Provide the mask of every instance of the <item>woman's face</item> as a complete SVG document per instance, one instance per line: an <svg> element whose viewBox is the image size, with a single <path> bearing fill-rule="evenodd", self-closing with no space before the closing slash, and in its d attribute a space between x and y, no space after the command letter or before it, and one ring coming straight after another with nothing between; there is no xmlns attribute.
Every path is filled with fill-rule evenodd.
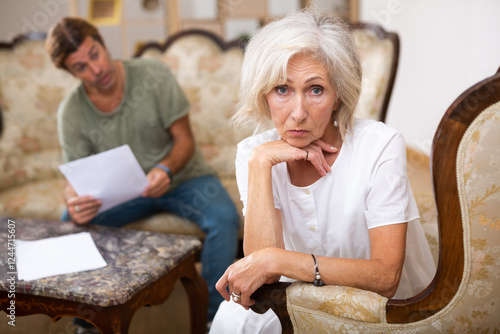
<svg viewBox="0 0 500 334"><path fill-rule="evenodd" d="M286 83L274 87L266 96L274 124L281 138L293 146L304 147L317 139L323 139L328 142L329 135L333 134L333 125L331 119L332 111L337 109L338 102L335 88L330 83L330 77L325 67L307 55L296 55L288 62Z"/></svg>

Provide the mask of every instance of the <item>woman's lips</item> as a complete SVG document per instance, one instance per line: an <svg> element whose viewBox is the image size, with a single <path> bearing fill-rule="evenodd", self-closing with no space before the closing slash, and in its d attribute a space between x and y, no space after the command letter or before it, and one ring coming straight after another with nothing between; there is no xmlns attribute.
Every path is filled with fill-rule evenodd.
<svg viewBox="0 0 500 334"><path fill-rule="evenodd" d="M288 133L293 136L301 136L305 135L309 133L309 131L303 130L289 130Z"/></svg>

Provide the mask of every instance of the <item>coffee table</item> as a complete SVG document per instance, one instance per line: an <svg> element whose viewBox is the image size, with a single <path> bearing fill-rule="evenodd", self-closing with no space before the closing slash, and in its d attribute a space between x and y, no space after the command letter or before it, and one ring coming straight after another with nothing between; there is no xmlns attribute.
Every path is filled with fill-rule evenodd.
<svg viewBox="0 0 500 334"><path fill-rule="evenodd" d="M92 323L104 333L127 333L133 315L141 307L147 305L158 305L164 302L173 290L176 281L180 279L186 290L189 299L192 333L205 333L208 307L208 290L205 282L195 269L195 259L201 248L201 242L195 237L99 226L77 226L71 223L33 219L0 217L0 308L7 313L6 322L16 317L34 314L45 314L56 320L63 316L72 316L84 319ZM9 250L10 239L34 240L80 232L89 231L107 264L106 268L28 281L19 281L16 274L12 280L12 254Z"/></svg>

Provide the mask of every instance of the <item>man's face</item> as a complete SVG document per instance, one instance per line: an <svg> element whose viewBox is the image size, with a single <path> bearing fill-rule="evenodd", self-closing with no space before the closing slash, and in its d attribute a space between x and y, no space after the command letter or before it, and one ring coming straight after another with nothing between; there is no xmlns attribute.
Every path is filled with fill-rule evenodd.
<svg viewBox="0 0 500 334"><path fill-rule="evenodd" d="M82 80L85 86L90 89L94 89L100 91L108 91L112 89L117 82L117 76L116 69L110 56L106 49L99 42L88 36L78 48L75 52L71 53L66 59L64 63L67 69L76 77Z"/></svg>

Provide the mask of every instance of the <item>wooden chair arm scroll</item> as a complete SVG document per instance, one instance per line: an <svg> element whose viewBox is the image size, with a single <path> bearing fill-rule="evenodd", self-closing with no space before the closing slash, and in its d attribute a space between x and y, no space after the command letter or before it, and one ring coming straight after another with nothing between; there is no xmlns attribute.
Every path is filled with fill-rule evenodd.
<svg viewBox="0 0 500 334"><path fill-rule="evenodd" d="M282 327L282 333L284 334L293 333L293 327L287 310L286 289L292 284L287 282L277 282L279 283L264 285L255 291L251 298L255 300L255 304L250 308L255 312L261 314L265 313L270 308L275 312L279 319Z"/></svg>

